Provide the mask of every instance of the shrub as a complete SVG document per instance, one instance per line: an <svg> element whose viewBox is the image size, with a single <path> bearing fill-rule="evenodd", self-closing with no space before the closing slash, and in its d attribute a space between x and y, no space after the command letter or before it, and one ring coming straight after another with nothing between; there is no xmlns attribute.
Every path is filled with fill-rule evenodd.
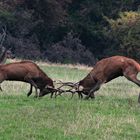
<svg viewBox="0 0 140 140"><path fill-rule="evenodd" d="M8 35L7 39L6 43L7 42L6 46L10 48L12 48L12 52L14 53L16 57L26 59L30 59L39 60L41 57L41 53L39 47L39 43L37 42L38 41L34 39L36 38L32 36L32 37L28 39L22 38L21 39L12 37L13 36Z"/></svg>
<svg viewBox="0 0 140 140"><path fill-rule="evenodd" d="M119 18L115 20L108 20L110 24L111 29L109 33L110 38L116 42L116 46L114 46L113 50L119 50L119 53L127 56L132 57L137 59L140 58L140 13L138 12L124 12L122 13L121 13Z"/></svg>
<svg viewBox="0 0 140 140"><path fill-rule="evenodd" d="M86 47L82 45L81 40L72 33L71 32L67 34L62 41L59 42L48 47L45 52L44 57L48 59L49 61L61 63L82 63L86 64L91 65L95 64L96 61L94 55L87 49L86 48Z"/></svg>

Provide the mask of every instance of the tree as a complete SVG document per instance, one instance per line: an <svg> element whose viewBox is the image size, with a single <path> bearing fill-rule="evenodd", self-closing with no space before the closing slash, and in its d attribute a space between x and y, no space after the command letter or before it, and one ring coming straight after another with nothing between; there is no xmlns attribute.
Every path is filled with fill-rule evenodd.
<svg viewBox="0 0 140 140"><path fill-rule="evenodd" d="M119 51L120 54L128 56L134 58L139 59L140 57L140 13L138 12L134 12L130 11L132 12L126 12L120 13L120 17L118 19L114 20L108 20L110 24L111 30L109 31L109 35L112 40L115 40L116 44L113 48L115 51L115 49Z"/></svg>

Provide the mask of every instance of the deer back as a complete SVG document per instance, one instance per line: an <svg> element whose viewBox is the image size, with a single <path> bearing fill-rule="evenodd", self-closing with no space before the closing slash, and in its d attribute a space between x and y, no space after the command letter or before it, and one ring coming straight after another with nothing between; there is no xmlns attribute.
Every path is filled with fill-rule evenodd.
<svg viewBox="0 0 140 140"><path fill-rule="evenodd" d="M31 78L40 78L44 80L45 79L49 78L35 63L28 61L21 61L23 62L18 62L2 65L0 67L0 72L4 74L4 76L5 74L7 79L5 80L15 80L24 81L27 76Z"/></svg>

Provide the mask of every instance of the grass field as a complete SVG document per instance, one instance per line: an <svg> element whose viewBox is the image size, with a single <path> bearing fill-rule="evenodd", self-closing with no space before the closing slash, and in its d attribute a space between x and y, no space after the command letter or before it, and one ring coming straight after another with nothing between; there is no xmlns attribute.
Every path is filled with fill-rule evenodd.
<svg viewBox="0 0 140 140"><path fill-rule="evenodd" d="M138 95L140 91L139 87L128 81L124 78L118 78L103 86L96 94L96 99L87 101L78 99L76 94L72 100L68 94L61 97L50 99L48 95L40 99L34 99L33 95L27 99L26 94L29 89L29 85L19 82L5 82L1 85L4 91L0 93L0 140L95 140L140 140L140 106L137 102ZM60 79L64 81L74 81L76 82L84 77L90 70L85 68L80 69L73 67L60 66L50 65L42 65L41 68L52 78L56 80Z"/></svg>

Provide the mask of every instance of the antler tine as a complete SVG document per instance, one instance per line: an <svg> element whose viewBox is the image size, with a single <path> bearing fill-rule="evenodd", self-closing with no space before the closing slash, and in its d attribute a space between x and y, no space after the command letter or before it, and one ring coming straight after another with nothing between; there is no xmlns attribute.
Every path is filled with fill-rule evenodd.
<svg viewBox="0 0 140 140"><path fill-rule="evenodd" d="M55 84L63 84L61 85L57 88L53 88L52 91L53 89L52 93L53 92L51 95L51 98L55 92L55 96L56 98L59 94L61 97L62 93L67 92L71 92L72 94L72 98L73 96L75 92L76 91L72 91L75 87L76 89L77 84L79 84L79 82L75 83L71 82L62 82L61 80L57 80L60 82L53 81L57 83ZM65 90L61 88L65 86L68 86L72 89ZM58 91L58 95L57 93Z"/></svg>
<svg viewBox="0 0 140 140"><path fill-rule="evenodd" d="M72 92L69 90L65 90L63 89L64 90L60 89L65 86L69 86L73 89L74 86L72 85L66 84L68 83L64 83L56 89L57 91L58 92L59 92L56 96L60 95L65 92Z"/></svg>
<svg viewBox="0 0 140 140"><path fill-rule="evenodd" d="M60 88L62 87L55 88L51 87L47 87L48 91L49 89L51 94L51 99L53 96L55 92L55 97L56 95L56 93L59 92L61 93L66 92Z"/></svg>
<svg viewBox="0 0 140 140"><path fill-rule="evenodd" d="M62 96L60 95L65 92L69 92L73 94L72 95L71 99L72 99L74 94L77 93L78 93L79 98L83 98L82 92L77 91L79 90L72 91L73 87L72 89L66 90L60 90L60 92L54 96L57 97L58 95Z"/></svg>
<svg viewBox="0 0 140 140"><path fill-rule="evenodd" d="M51 87L47 88L52 90L51 93L51 99L53 96L55 92L55 99L59 94L61 97L62 93L67 92L68 92L72 93L72 97L70 98L73 98L73 95L76 93L78 93L79 98L82 98L82 93L81 93L75 88L79 83L80 82L75 83L69 82L63 83L62 81L63 84L57 88L49 88ZM72 88L69 89L65 89L67 90L61 89L61 88L65 86L69 86ZM74 91L72 90L75 89ZM57 93L58 91L58 95ZM69 85L69 83L70 83L70 84ZM71 84L73 85L70 85Z"/></svg>
<svg viewBox="0 0 140 140"><path fill-rule="evenodd" d="M72 82L64 82L60 80L54 81L57 82L57 84L66 84L66 83L74 84ZM58 81L58 82L57 82Z"/></svg>
<svg viewBox="0 0 140 140"><path fill-rule="evenodd" d="M79 82L75 83L71 82L65 82L59 81L61 82L56 84L61 84L63 85L59 87L61 87L65 86L74 87L78 84L79 84Z"/></svg>
<svg viewBox="0 0 140 140"><path fill-rule="evenodd" d="M65 92L69 92L72 93L72 98L73 96L77 91L75 90L76 91L72 91L75 87L78 83L79 85L79 82L75 83L72 83L72 85L69 85L69 82L65 83L64 82L62 86L61 84L61 86L57 88L58 92L59 92L56 96L60 95ZM70 86L72 88L70 89L66 90L62 89L64 90L60 89L66 85L66 86ZM71 82L70 81L70 83L71 83ZM68 83L68 84L67 85L67 83Z"/></svg>
<svg viewBox="0 0 140 140"><path fill-rule="evenodd" d="M76 92L71 90L74 88L64 91L67 92L73 93L72 94L71 100L73 97L73 96Z"/></svg>

